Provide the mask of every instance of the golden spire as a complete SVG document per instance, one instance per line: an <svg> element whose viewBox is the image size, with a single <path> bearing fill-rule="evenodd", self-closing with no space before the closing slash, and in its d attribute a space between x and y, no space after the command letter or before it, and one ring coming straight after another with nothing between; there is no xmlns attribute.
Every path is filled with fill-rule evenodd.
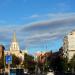
<svg viewBox="0 0 75 75"><path fill-rule="evenodd" d="M19 50L19 46L16 38L16 34L17 33L13 32L13 36L10 48L10 52L11 51Z"/></svg>

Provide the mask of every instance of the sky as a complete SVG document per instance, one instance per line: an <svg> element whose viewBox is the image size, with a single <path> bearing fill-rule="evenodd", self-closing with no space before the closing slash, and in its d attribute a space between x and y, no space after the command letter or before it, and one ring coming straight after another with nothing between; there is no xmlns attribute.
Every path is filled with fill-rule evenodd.
<svg viewBox="0 0 75 75"><path fill-rule="evenodd" d="M3 44L5 46L6 50L10 50L9 49L12 39L14 30L16 33L17 39L19 43L21 51L22 50L23 50L27 49L30 54L34 54L38 51L48 51L52 50L53 51L57 51L62 45L63 47L63 40L64 36L68 34L70 32L75 29L75 0L0 0L0 44Z"/></svg>

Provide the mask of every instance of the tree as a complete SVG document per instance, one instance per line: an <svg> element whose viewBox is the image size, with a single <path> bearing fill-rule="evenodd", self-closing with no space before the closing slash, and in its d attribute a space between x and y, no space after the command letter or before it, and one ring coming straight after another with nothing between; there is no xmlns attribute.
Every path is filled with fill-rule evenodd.
<svg viewBox="0 0 75 75"><path fill-rule="evenodd" d="M0 69L3 69L4 67L4 55L3 55L0 60Z"/></svg>
<svg viewBox="0 0 75 75"><path fill-rule="evenodd" d="M51 61L51 68L55 71L62 72L67 71L68 66L67 59L68 58L63 58L63 57L59 52L55 52L57 53L53 54Z"/></svg>
<svg viewBox="0 0 75 75"><path fill-rule="evenodd" d="M75 72L75 54L69 62L69 69L73 72Z"/></svg>
<svg viewBox="0 0 75 75"><path fill-rule="evenodd" d="M44 62L45 66L44 64L45 70L45 71L49 71L50 68L51 70L51 63L52 51L50 52L46 52L45 55L45 64Z"/></svg>
<svg viewBox="0 0 75 75"><path fill-rule="evenodd" d="M5 47L2 45L0 45L0 69L3 69L4 67L4 53Z"/></svg>
<svg viewBox="0 0 75 75"><path fill-rule="evenodd" d="M52 55L52 51L50 52L44 52L46 53L42 54L43 53L39 54L39 56L37 58L38 63L37 61L38 67L39 68L41 72L48 72L50 67L49 68L50 64L51 61L50 60Z"/></svg>
<svg viewBox="0 0 75 75"><path fill-rule="evenodd" d="M0 61L0 69L4 68L4 61Z"/></svg>
<svg viewBox="0 0 75 75"><path fill-rule="evenodd" d="M24 63L24 68L29 70L30 71L35 71L35 66L36 62L34 61L34 57L32 55L24 54L24 60L23 65Z"/></svg>
<svg viewBox="0 0 75 75"><path fill-rule="evenodd" d="M15 67L21 64L22 60L21 62L21 58L18 57L13 54L12 57L12 62L11 66L14 67Z"/></svg>

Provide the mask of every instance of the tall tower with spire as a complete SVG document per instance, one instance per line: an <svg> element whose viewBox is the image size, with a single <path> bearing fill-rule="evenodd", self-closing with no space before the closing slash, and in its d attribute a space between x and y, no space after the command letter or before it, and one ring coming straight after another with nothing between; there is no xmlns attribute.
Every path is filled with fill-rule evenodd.
<svg viewBox="0 0 75 75"><path fill-rule="evenodd" d="M19 50L19 45L16 38L16 33L14 31L12 40L11 44L10 49L11 52L19 52L20 48Z"/></svg>
<svg viewBox="0 0 75 75"><path fill-rule="evenodd" d="M10 50L8 51L3 52L6 54L4 55L8 54L12 54L16 55L16 56L21 58L23 62L24 58L24 54L27 53L25 51L21 51L19 47L19 45L16 37L16 33L14 31L13 36L13 37L11 41Z"/></svg>

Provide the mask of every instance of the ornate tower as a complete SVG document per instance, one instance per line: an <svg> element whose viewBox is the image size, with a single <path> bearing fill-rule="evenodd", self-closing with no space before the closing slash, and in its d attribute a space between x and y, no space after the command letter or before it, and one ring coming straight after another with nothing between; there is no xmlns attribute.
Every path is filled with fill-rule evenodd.
<svg viewBox="0 0 75 75"><path fill-rule="evenodd" d="M19 52L20 48L19 50L19 46L16 38L16 33L14 31L13 36L10 48L11 53L12 52L16 52L14 53Z"/></svg>

